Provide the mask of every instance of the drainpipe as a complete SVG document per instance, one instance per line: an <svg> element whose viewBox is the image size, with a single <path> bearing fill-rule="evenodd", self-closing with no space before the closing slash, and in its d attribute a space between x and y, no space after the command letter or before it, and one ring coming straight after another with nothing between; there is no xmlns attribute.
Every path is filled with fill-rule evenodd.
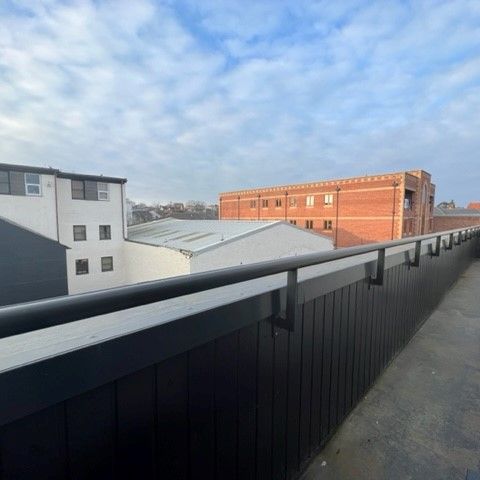
<svg viewBox="0 0 480 480"><path fill-rule="evenodd" d="M392 217L392 221L391 240L395 239L394 238L394 230L395 222L396 202L396 187L399 185L396 180L394 180L393 185L393 204Z"/></svg>
<svg viewBox="0 0 480 480"><path fill-rule="evenodd" d="M339 208L339 193L341 189L337 184L336 189L336 216L335 233L335 237L334 246L336 250L338 243L338 228Z"/></svg>

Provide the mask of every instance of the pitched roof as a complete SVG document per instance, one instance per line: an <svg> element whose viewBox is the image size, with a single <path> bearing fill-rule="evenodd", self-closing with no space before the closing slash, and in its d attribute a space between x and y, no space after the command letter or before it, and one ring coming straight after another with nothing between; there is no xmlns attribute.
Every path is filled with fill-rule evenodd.
<svg viewBox="0 0 480 480"><path fill-rule="evenodd" d="M169 217L164 219L128 227L128 240L140 243L170 248L187 253L194 254L226 243L281 224L285 224L307 235L319 235L280 221L256 221L234 220L189 220L177 219Z"/></svg>
<svg viewBox="0 0 480 480"><path fill-rule="evenodd" d="M476 216L480 217L480 210L475 209L463 208L449 208L435 207L434 212L434 216L464 216L469 217Z"/></svg>
<svg viewBox="0 0 480 480"><path fill-rule="evenodd" d="M467 207L469 209L476 209L480 210L480 202L470 202Z"/></svg>

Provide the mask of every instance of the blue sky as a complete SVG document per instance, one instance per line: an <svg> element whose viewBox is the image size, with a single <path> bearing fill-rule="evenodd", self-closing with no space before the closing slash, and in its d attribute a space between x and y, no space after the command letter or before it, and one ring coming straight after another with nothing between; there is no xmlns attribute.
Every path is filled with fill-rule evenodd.
<svg viewBox="0 0 480 480"><path fill-rule="evenodd" d="M136 200L153 201L200 199L215 201L218 192L233 189L422 168L432 173L437 189L437 201L453 198L461 205L480 197L480 1L288 1L146 0L22 1L4 0L0 2L0 162L51 166L70 171L128 177L128 196Z"/></svg>

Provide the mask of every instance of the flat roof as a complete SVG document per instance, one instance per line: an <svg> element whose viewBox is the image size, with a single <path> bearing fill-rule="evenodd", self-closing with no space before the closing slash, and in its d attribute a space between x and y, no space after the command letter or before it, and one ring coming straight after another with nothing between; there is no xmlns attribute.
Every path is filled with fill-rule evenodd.
<svg viewBox="0 0 480 480"><path fill-rule="evenodd" d="M128 227L128 240L134 242L169 248L193 254L257 232L285 222L279 221L255 221L233 220L185 220L168 217L164 219Z"/></svg>
<svg viewBox="0 0 480 480"><path fill-rule="evenodd" d="M60 178L66 178L76 180L87 180L110 183L127 183L127 178L111 177L100 175L81 174L69 172L64 172L58 169L47 167L42 167L22 165L12 164L0 163L0 170L11 170L15 171L33 173L54 175Z"/></svg>

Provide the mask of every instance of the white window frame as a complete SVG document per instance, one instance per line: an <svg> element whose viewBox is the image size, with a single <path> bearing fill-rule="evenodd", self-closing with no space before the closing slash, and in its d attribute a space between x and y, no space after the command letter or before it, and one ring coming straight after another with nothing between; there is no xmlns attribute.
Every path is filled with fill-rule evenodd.
<svg viewBox="0 0 480 480"><path fill-rule="evenodd" d="M325 194L324 197L324 204L327 205L333 205L333 194Z"/></svg>
<svg viewBox="0 0 480 480"><path fill-rule="evenodd" d="M313 207L314 205L315 199L314 195L307 195L306 198L306 206L309 207Z"/></svg>
<svg viewBox="0 0 480 480"><path fill-rule="evenodd" d="M101 201L109 201L109 184L105 182L97 182L97 190L98 200ZM100 188L104 186L106 187L104 188Z"/></svg>
<svg viewBox="0 0 480 480"><path fill-rule="evenodd" d="M41 181L41 175L36 173L32 173L26 172L24 176L25 186L25 195L28 196L41 196L42 194ZM27 176L30 175L34 175L38 177L38 183L28 182L27 180ZM28 189L29 189L30 186L38 187L38 193L30 193Z"/></svg>

